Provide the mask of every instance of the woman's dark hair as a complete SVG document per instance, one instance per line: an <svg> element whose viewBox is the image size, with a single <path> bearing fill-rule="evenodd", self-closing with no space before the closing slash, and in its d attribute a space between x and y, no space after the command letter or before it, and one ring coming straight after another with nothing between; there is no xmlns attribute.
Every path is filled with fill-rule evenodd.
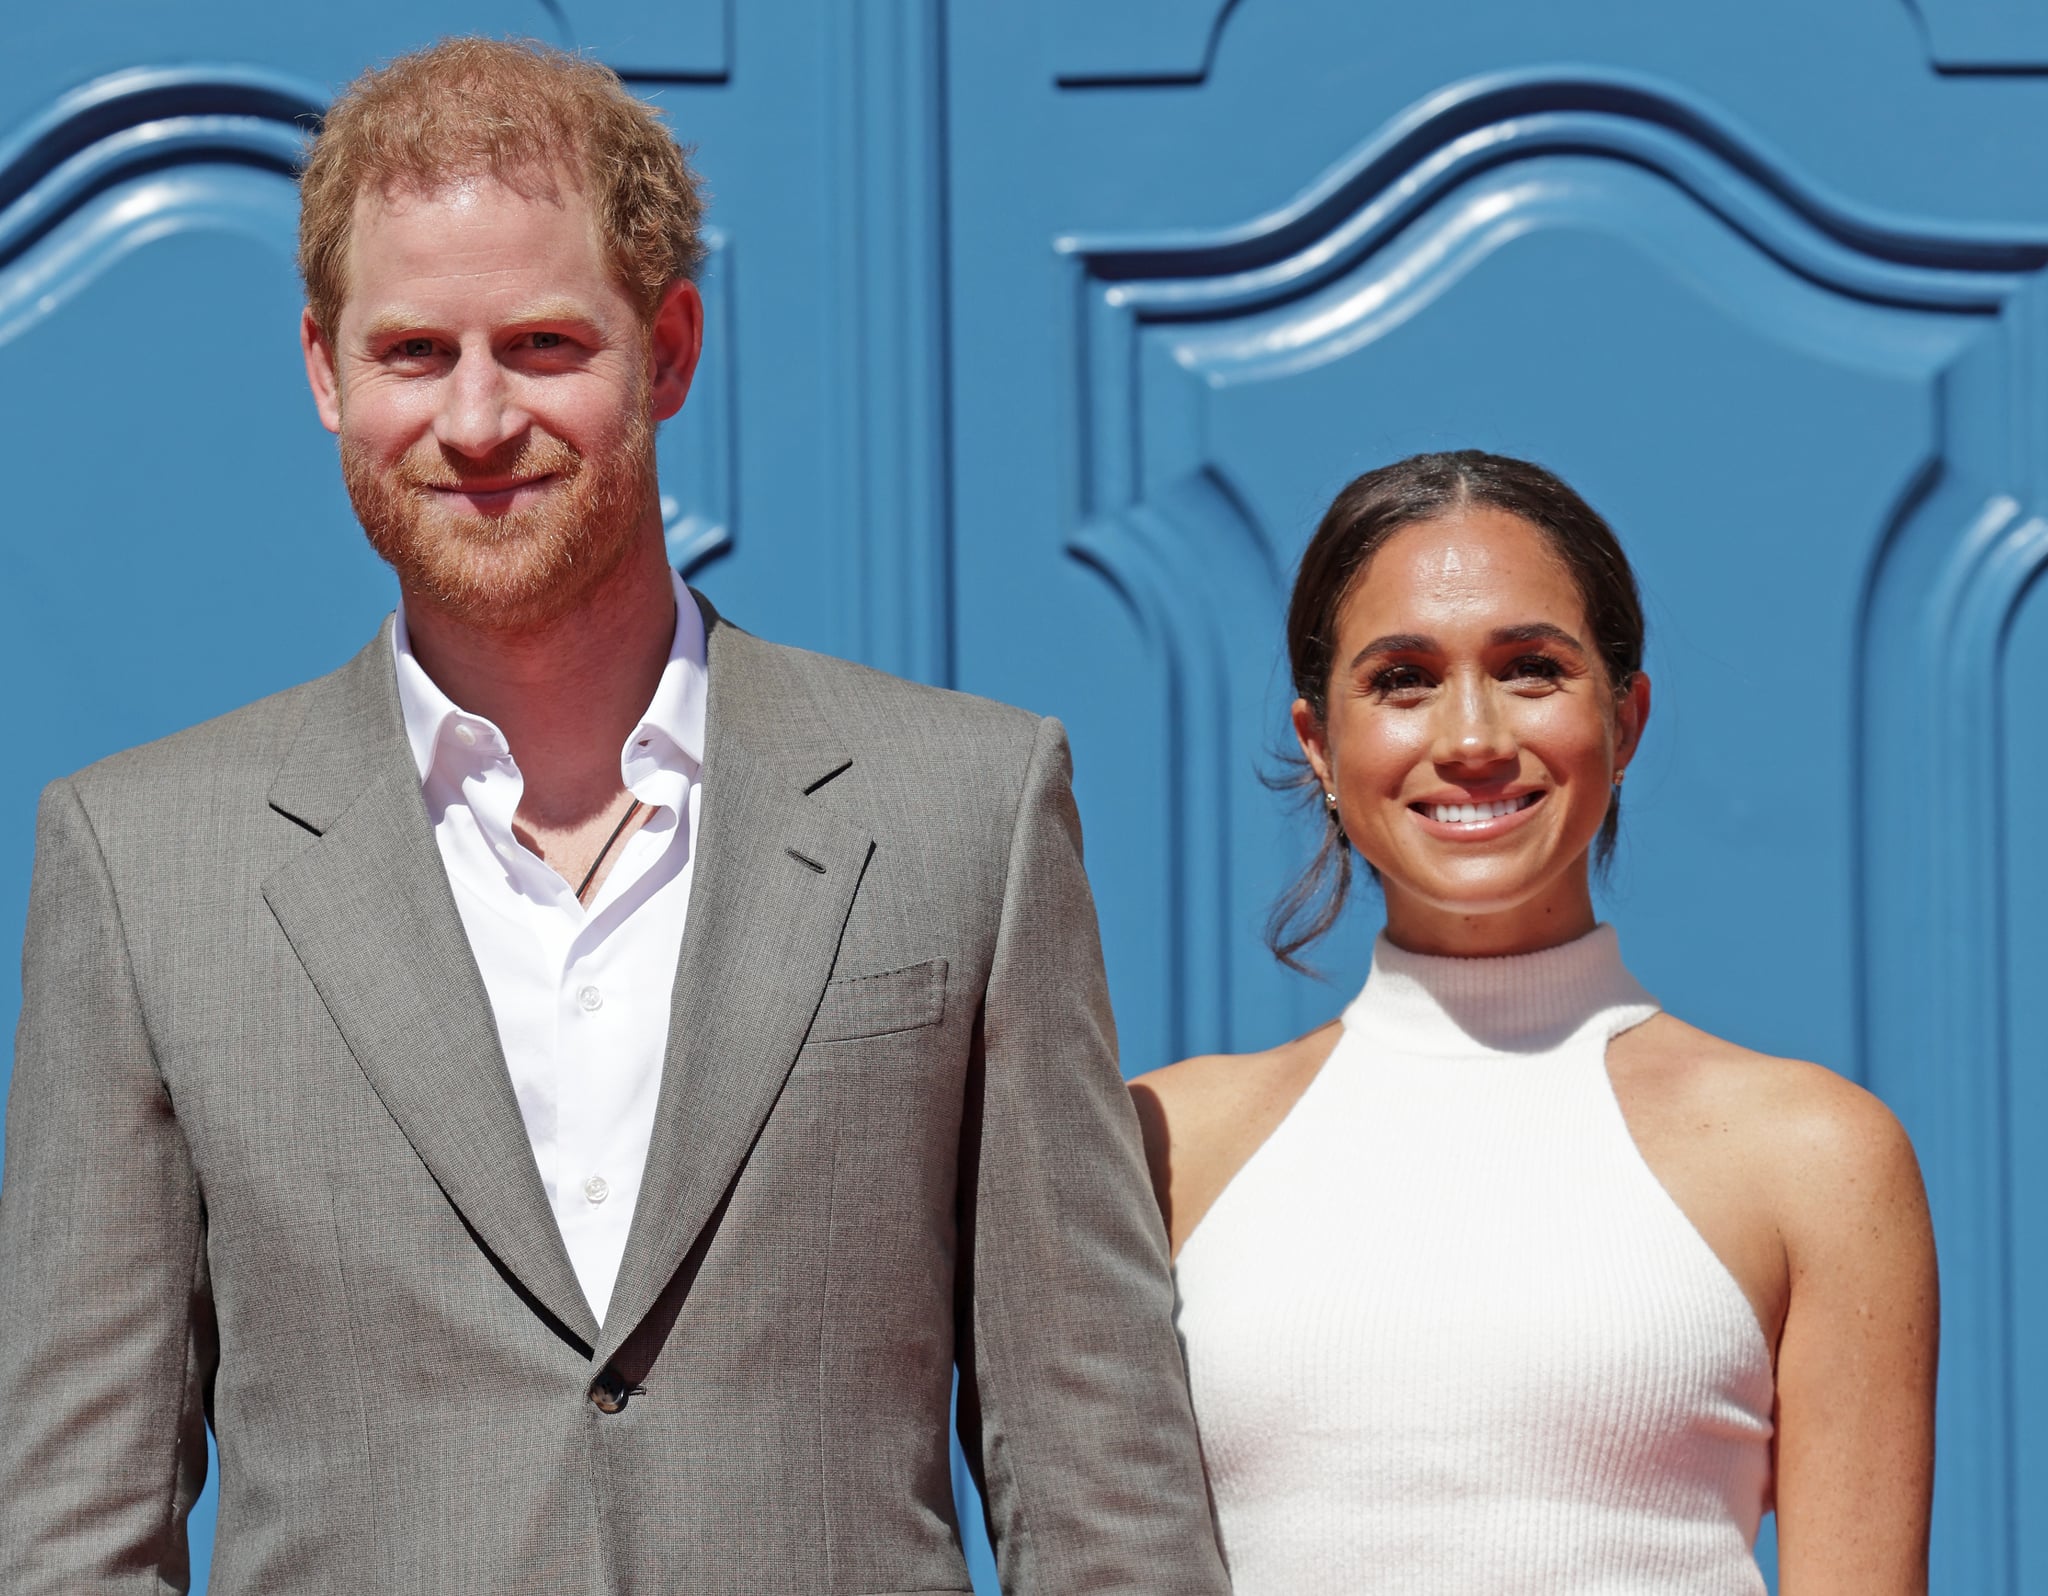
<svg viewBox="0 0 2048 1596"><path fill-rule="evenodd" d="M1544 533L1580 591L1594 644L1616 695L1626 691L1642 665L1645 625L1632 567L1607 523L1583 498L1553 473L1533 463L1474 450L1416 455L1357 477L1335 497L1303 554L1289 605L1286 633L1293 686L1320 722L1325 720L1341 610L1375 555L1396 532L1466 506L1484 505L1521 518ZM1309 867L1275 905L1267 926L1267 943L1279 961L1300 971L1309 968L1295 956L1330 930L1341 915L1352 883L1352 849L1332 809L1320 845ZM1275 782L1323 809L1321 786L1304 759L1294 773ZM1611 857L1619 821L1620 794L1614 793L1595 847L1595 861L1603 869Z"/></svg>

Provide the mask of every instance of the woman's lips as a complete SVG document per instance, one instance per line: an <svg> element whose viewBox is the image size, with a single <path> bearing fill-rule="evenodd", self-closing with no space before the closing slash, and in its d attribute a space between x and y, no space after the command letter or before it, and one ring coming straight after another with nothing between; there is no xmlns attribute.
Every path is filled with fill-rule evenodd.
<svg viewBox="0 0 2048 1596"><path fill-rule="evenodd" d="M1449 839L1480 840L1501 836L1521 826L1546 795L1542 789L1494 800L1484 801L1419 802L1409 805L1409 811L1429 834Z"/></svg>

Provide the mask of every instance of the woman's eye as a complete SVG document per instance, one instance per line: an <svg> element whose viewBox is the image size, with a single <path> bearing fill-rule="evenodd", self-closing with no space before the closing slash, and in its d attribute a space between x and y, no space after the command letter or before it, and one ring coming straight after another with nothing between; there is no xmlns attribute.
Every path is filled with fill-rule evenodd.
<svg viewBox="0 0 2048 1596"><path fill-rule="evenodd" d="M1369 682L1370 687L1381 699L1411 697L1426 690L1431 684L1426 672L1413 665L1389 665L1374 673Z"/></svg>
<svg viewBox="0 0 2048 1596"><path fill-rule="evenodd" d="M1510 667L1509 675L1511 679L1553 682L1560 679L1565 673L1559 661L1547 655L1533 654L1520 657Z"/></svg>

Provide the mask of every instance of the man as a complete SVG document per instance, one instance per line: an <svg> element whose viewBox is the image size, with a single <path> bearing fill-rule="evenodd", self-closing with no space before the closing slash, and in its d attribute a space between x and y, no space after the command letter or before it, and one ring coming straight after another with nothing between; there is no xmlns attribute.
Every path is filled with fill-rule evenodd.
<svg viewBox="0 0 2048 1596"><path fill-rule="evenodd" d="M661 124L599 67L527 47L459 40L370 73L335 105L303 178L306 369L364 529L401 581L397 621L338 673L52 784L42 803L0 1221L0 1590L24 1595L185 1587L184 1516L200 1486L210 1418L223 1462L214 1591L811 1593L965 1590L944 1439L952 1366L1009 1591L1223 1591L1171 1316L1164 1246L1120 1080L1058 725L749 638L680 586L664 562L651 429L684 403L700 341L694 183Z"/></svg>

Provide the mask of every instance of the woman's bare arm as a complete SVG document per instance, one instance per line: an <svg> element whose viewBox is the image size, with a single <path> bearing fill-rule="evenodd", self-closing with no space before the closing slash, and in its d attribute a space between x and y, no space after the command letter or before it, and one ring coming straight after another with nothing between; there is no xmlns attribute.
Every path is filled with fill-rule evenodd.
<svg viewBox="0 0 2048 1596"><path fill-rule="evenodd" d="M1932 1230L1917 1162L1903 1129L1880 1101L1847 1082L1814 1070L1776 1119L1783 1231L1791 1288L1777 1364L1776 1492L1781 1596L1916 1596L1926 1592L1939 1295Z"/></svg>

